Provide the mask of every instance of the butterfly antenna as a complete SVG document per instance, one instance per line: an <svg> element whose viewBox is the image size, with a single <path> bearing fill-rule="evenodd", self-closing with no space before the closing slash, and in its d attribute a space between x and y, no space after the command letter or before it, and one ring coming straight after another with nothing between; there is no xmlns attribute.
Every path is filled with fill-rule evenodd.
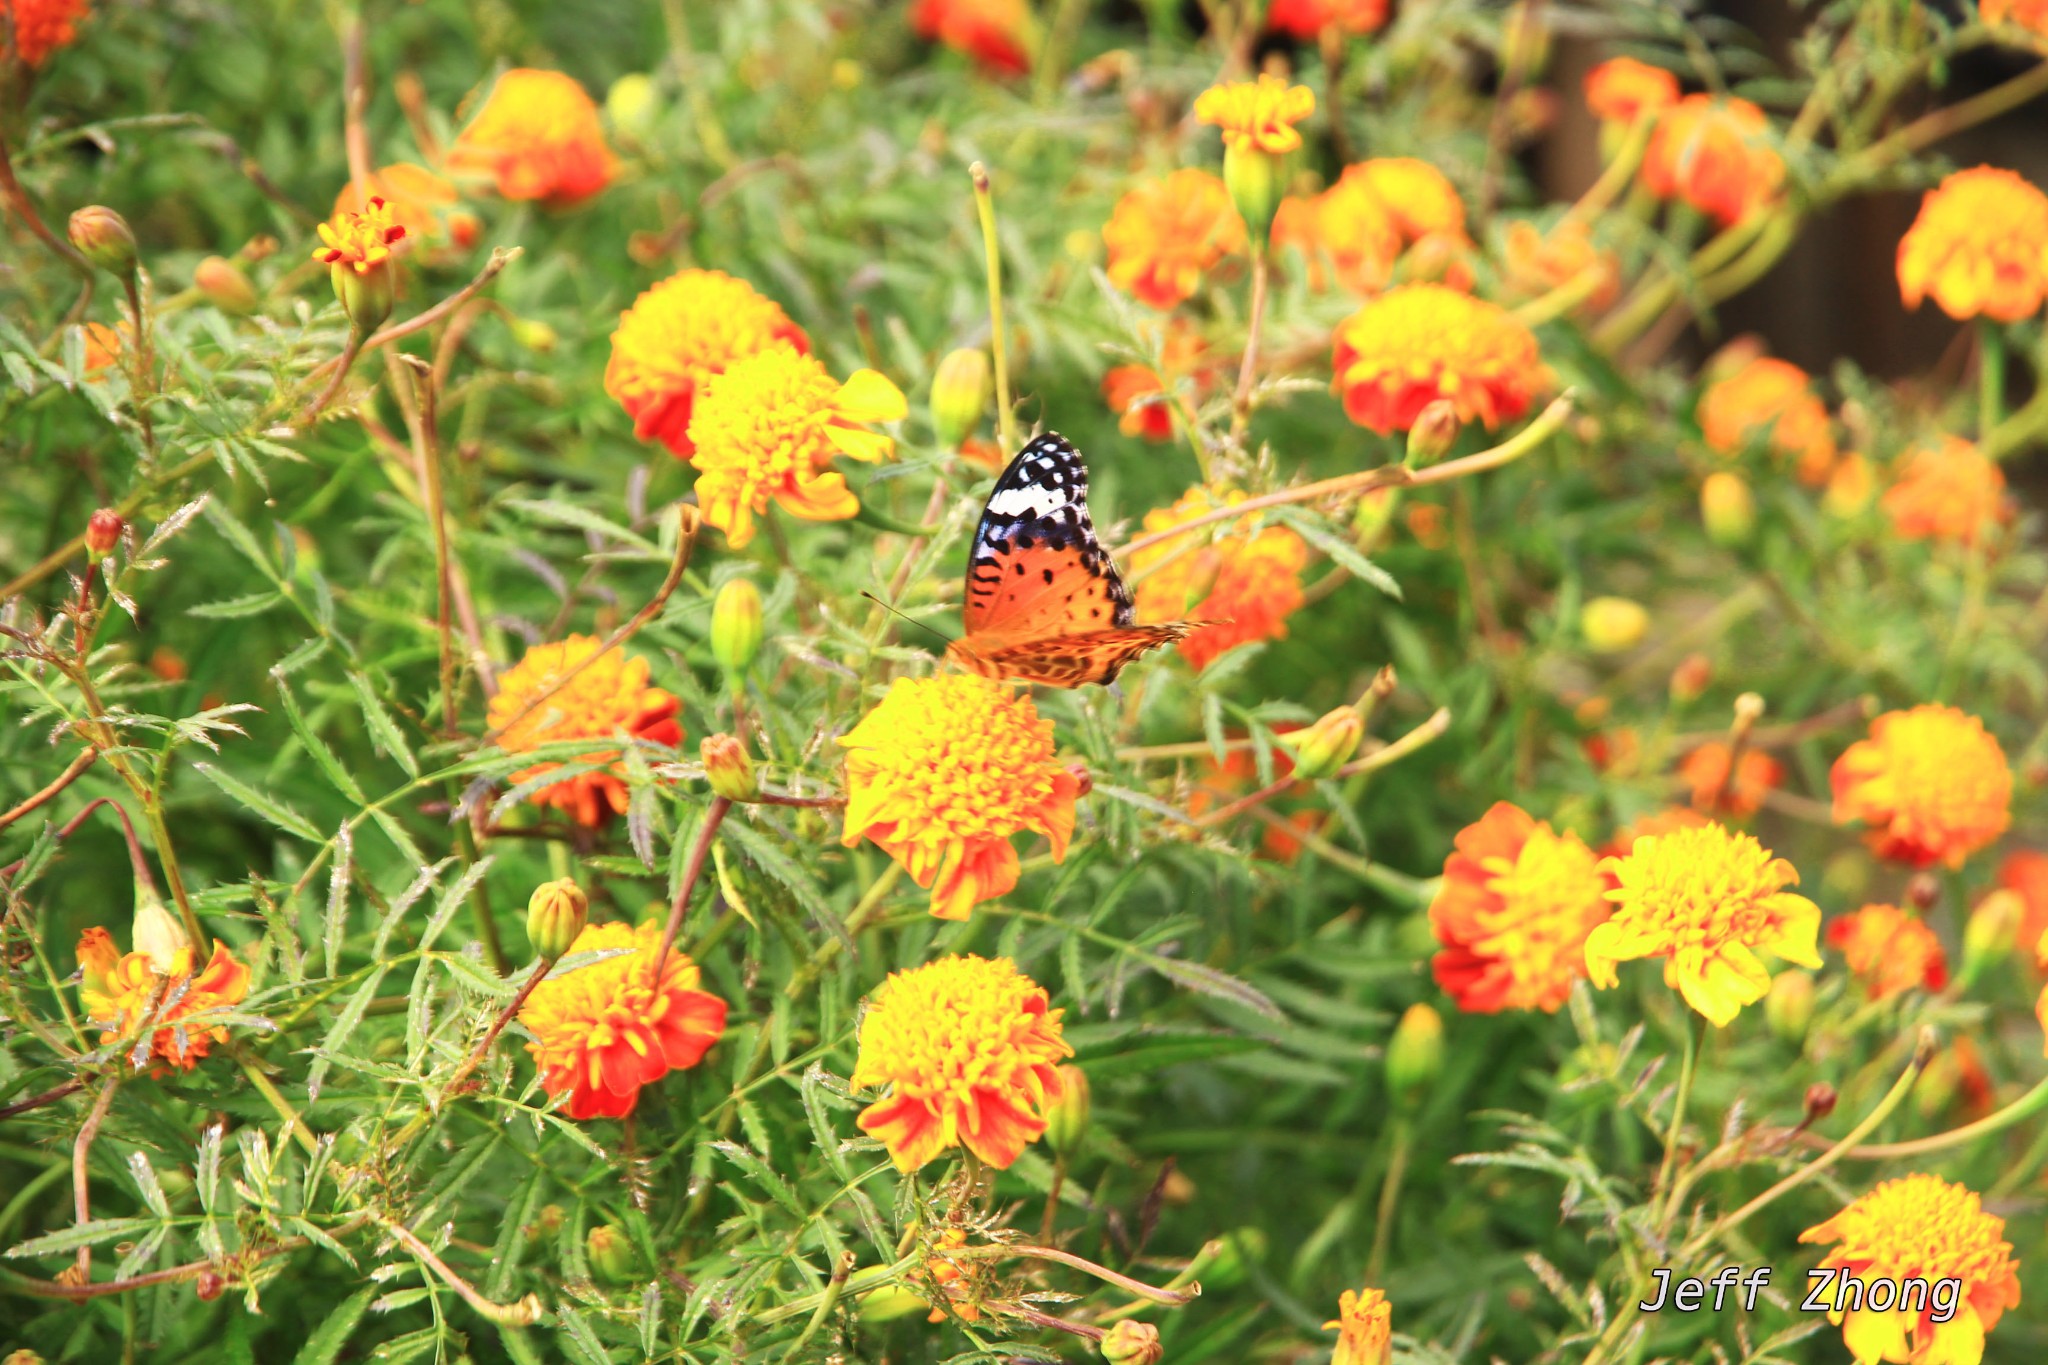
<svg viewBox="0 0 2048 1365"><path fill-rule="evenodd" d="M952 638L925 623L902 612L870 591L862 590L860 595L912 625L932 635L948 646L953 643Z"/></svg>

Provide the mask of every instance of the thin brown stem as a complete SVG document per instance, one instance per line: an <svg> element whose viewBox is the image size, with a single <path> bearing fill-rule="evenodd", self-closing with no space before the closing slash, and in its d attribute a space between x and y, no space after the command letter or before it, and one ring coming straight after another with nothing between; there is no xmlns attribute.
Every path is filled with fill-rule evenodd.
<svg viewBox="0 0 2048 1365"><path fill-rule="evenodd" d="M0 814L0 829L4 829L52 800L92 766L99 756L96 748L88 746L50 783L9 810Z"/></svg>
<svg viewBox="0 0 2048 1365"><path fill-rule="evenodd" d="M413 430L413 452L426 500L425 510L432 528L436 568L436 625L443 732L451 737L456 733L455 658L452 615L453 579L442 467L437 428L437 386L434 368L413 355L401 357L411 371L420 417Z"/></svg>
<svg viewBox="0 0 2048 1365"><path fill-rule="evenodd" d="M120 1082L117 1074L109 1074L75 1140L72 1159L76 1224L83 1225L90 1221L90 1193L89 1154ZM89 1281L92 1259L91 1246L79 1247L76 1265L76 1277L81 1284Z"/></svg>
<svg viewBox="0 0 2048 1365"><path fill-rule="evenodd" d="M377 1224L409 1252L430 1268L475 1310L497 1325L509 1327L527 1327L539 1321L544 1311L538 1296L530 1293L515 1304L500 1304L483 1295L443 1262L429 1246L397 1221L373 1215Z"/></svg>
<svg viewBox="0 0 2048 1365"><path fill-rule="evenodd" d="M725 797L714 797L706 812L696 840L690 852L670 908L659 948L653 959L652 971L657 980L679 931L694 887L700 876L718 832L733 803Z"/></svg>
<svg viewBox="0 0 2048 1365"><path fill-rule="evenodd" d="M444 1088L444 1094L454 1096L487 1054L497 1038L525 1004L534 990L554 967L556 959L541 957L528 978L469 1054Z"/></svg>
<svg viewBox="0 0 2048 1365"><path fill-rule="evenodd" d="M73 1079L17 1102L0 1108L0 1120L4 1120L60 1100L83 1088L83 1080Z"/></svg>

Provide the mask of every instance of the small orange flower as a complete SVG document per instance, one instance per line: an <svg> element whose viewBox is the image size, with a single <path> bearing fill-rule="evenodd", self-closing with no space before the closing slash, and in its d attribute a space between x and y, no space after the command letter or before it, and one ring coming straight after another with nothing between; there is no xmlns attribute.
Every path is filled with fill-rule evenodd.
<svg viewBox="0 0 2048 1365"><path fill-rule="evenodd" d="M1201 337L1177 318L1170 322L1163 339L1161 359L1169 378L1165 379L1150 366L1141 364L1119 365L1106 372L1100 388L1105 404L1120 417L1119 430L1124 435L1161 443L1173 439L1173 400L1169 395L1169 380L1192 379L1195 388L1194 399L1199 401L1211 375L1204 363L1206 347Z"/></svg>
<svg viewBox="0 0 2048 1365"><path fill-rule="evenodd" d="M1704 815L1689 806L1673 806L1644 816L1619 829L1610 841L1599 850L1603 857L1622 858L1628 856L1638 839L1671 833L1677 830L1703 828L1712 822Z"/></svg>
<svg viewBox="0 0 2048 1365"><path fill-rule="evenodd" d="M1717 741L1701 745L1688 753L1678 766L1679 776L1690 786L1692 807L1707 813L1745 819L1760 809L1766 793L1782 783L1783 766L1768 754L1747 748L1732 781L1729 775L1730 745ZM1719 802L1713 800L1719 791Z"/></svg>
<svg viewBox="0 0 2048 1365"><path fill-rule="evenodd" d="M131 1048L131 1064L137 1071L148 1058L188 1071L207 1055L213 1043L228 1040L225 1026L205 1024L205 1015L232 1008L248 995L250 970L216 940L209 961L195 974L196 953L190 944L181 942L165 961L139 950L120 955L106 929L95 927L84 931L75 950L82 972L80 995L87 1019L102 1030L101 1044L135 1044L137 1031L148 1025L153 1029L147 1045Z"/></svg>
<svg viewBox="0 0 2048 1365"><path fill-rule="evenodd" d="M1508 283L1523 297L1536 297L1590 277L1594 282L1590 291L1575 309L1597 312L1612 304L1620 288L1619 262L1614 253L1597 247L1585 222L1566 218L1546 233L1524 219L1510 224L1504 246L1504 263Z"/></svg>
<svg viewBox="0 0 2048 1365"><path fill-rule="evenodd" d="M1868 827L1866 839L1879 856L1923 867L1938 863L1957 869L1973 853L1994 841L2009 825L2012 775L2001 746L1977 718L1949 706L1926 705L1880 715L1871 722L1869 737L1850 746L1835 762L1831 775L1834 819L1840 824L1858 820Z"/></svg>
<svg viewBox="0 0 2048 1365"><path fill-rule="evenodd" d="M2048 293L2048 195L2010 170L1984 166L1953 173L1925 195L1918 216L1899 244L1897 270L1903 301L1915 309L1929 294L1952 319L1963 320L1981 315L2003 322L2020 321L2039 312Z"/></svg>
<svg viewBox="0 0 2048 1365"><path fill-rule="evenodd" d="M1981 1365L1986 1338L2006 1309L2020 1304L2021 1288L2003 1220L1984 1211L1978 1194L1930 1174L1914 1174L1880 1184L1826 1221L1801 1233L1799 1241L1834 1246L1819 1265L1842 1273L1835 1283L1842 1292L1828 1294L1828 1320L1843 1327L1844 1343L1859 1365L1895 1362L1905 1365ZM1899 1301L1879 1307L1867 1296L1873 1285L1934 1285L1948 1279L1961 1280L1960 1298L1937 1307L1928 1293L1900 1288ZM1860 1280L1867 1294L1859 1306L1842 1282Z"/></svg>
<svg viewBox="0 0 2048 1365"><path fill-rule="evenodd" d="M1883 495L1879 504L1902 540L1933 539L1973 545L1989 527L2011 518L2005 497L2006 481L1998 464L1981 453L1976 444L1946 433L1935 444L1914 450L1906 459L1898 480Z"/></svg>
<svg viewBox="0 0 2048 1365"><path fill-rule="evenodd" d="M1548 379L1535 336L1501 307L1438 284L1413 284L1396 288L1367 304L1337 327L1333 358L1334 387L1341 394L1347 415L1355 422L1382 434L1409 428L1423 408L1439 398L1452 401L1462 422L1482 422L1489 430L1521 416Z"/></svg>
<svg viewBox="0 0 2048 1365"><path fill-rule="evenodd" d="M2037 34L2048 36L2048 0L1980 0L1979 9L1980 17L1985 24L1994 26L2009 23Z"/></svg>
<svg viewBox="0 0 2048 1365"><path fill-rule="evenodd" d="M1595 855L1574 833L1559 833L1510 803L1500 802L1458 834L1428 915L1436 938L1444 946L1431 963L1436 982L1467 1012L1494 1013L1506 1010L1556 1011L1567 1001L1573 983L1584 974L1586 937L1610 914Z"/></svg>
<svg viewBox="0 0 2048 1365"><path fill-rule="evenodd" d="M781 343L806 352L809 340L777 303L759 294L749 283L716 270L686 269L644 291L620 317L605 375L605 389L633 418L638 439L662 441L678 458L688 458L694 450L688 435L695 397L707 381L737 361Z"/></svg>
<svg viewBox="0 0 2048 1365"><path fill-rule="evenodd" d="M2028 849L2015 849L2007 854L1999 867L1998 882L2000 887L2013 891L2021 897L2025 907L2020 923L2016 944L2023 954L2039 955L2048 932L2048 855Z"/></svg>
<svg viewBox="0 0 2048 1365"><path fill-rule="evenodd" d="M675 718L681 703L674 695L649 685L649 663L615 648L603 654L525 716L530 704L565 674L598 653L601 641L586 635L572 635L559 642L532 646L517 664L500 678L500 690L491 700L487 715L491 728L508 727L496 742L510 754L565 740L635 740L674 748L682 742L682 730ZM595 826L627 809L629 798L617 747L578 756L577 763L607 764L534 791L529 799L539 806L560 808L582 826ZM515 785L560 769L560 761L546 761L512 774Z"/></svg>
<svg viewBox="0 0 2048 1365"><path fill-rule="evenodd" d="M1728 457L1741 453L1752 441L1767 441L1773 453L1794 460L1796 477L1812 488L1825 483L1839 455L1825 404L1812 392L1810 376L1796 364L1770 357L1756 357L1732 374L1708 385L1695 412L1708 448Z"/></svg>
<svg viewBox="0 0 2048 1365"><path fill-rule="evenodd" d="M1021 75L1031 67L1029 47L1030 17L1023 0L914 0L909 17L912 28L920 36L967 54L987 70L1003 76Z"/></svg>
<svg viewBox="0 0 2048 1365"><path fill-rule="evenodd" d="M20 60L31 69L41 67L51 53L74 42L77 24L90 16L90 0L0 0L0 61L9 60L8 36L18 43Z"/></svg>
<svg viewBox="0 0 2048 1365"><path fill-rule="evenodd" d="M1627 857L1603 859L1598 867L1616 883L1605 895L1616 904L1612 918L1594 928L1585 943L1586 964L1593 985L1604 989L1618 984L1617 966L1624 960L1664 957L1664 980L1716 1027L1726 1027L1746 1005L1764 997L1771 975L1757 954L1762 951L1815 970L1822 965L1816 948L1821 912L1812 901L1782 889L1799 881L1789 862L1774 857L1752 837L1711 824L1637 839Z"/></svg>
<svg viewBox="0 0 2048 1365"><path fill-rule="evenodd" d="M1341 33L1356 36L1375 32L1384 26L1388 18L1389 0L1273 0L1267 9L1266 22L1269 30L1305 40L1318 38L1324 30L1334 27Z"/></svg>
<svg viewBox="0 0 2048 1365"><path fill-rule="evenodd" d="M849 848L870 837L931 893L930 910L939 918L965 920L976 903L1004 895L1015 887L1021 865L1009 837L1028 829L1048 836L1055 863L1063 860L1074 822L1080 778L1054 760L1053 722L1041 719L1029 695L977 674L898 679L880 703L838 742L847 751L847 794L842 841Z"/></svg>
<svg viewBox="0 0 2048 1365"><path fill-rule="evenodd" d="M1381 1290L1368 1287L1360 1291L1344 1290L1339 1299L1340 1317L1323 1324L1324 1330L1337 1329L1340 1339L1334 1348L1332 1365L1387 1365L1391 1355L1391 1305Z"/></svg>
<svg viewBox="0 0 2048 1365"><path fill-rule="evenodd" d="M1585 78L1584 91L1588 108L1601 119L1631 124L1642 116L1659 114L1675 105L1679 98L1679 84L1672 72L1628 57L1616 57L1600 63Z"/></svg>
<svg viewBox="0 0 2048 1365"><path fill-rule="evenodd" d="M1219 127L1226 147L1282 155L1302 146L1302 137L1294 125L1314 114L1315 95L1308 86L1290 86L1283 78L1263 73L1256 80L1224 83L1207 88L1196 100L1192 109L1197 121Z"/></svg>
<svg viewBox="0 0 2048 1365"><path fill-rule="evenodd" d="M125 338L122 331L102 323L86 323L83 328L85 343L83 373L90 375L118 364L124 347Z"/></svg>
<svg viewBox="0 0 2048 1365"><path fill-rule="evenodd" d="M1057 1065L1074 1052L1062 1036L1062 1010L1051 1008L1046 992L1005 958L952 955L890 976L873 996L861 1021L853 1088L888 1086L888 1093L860 1113L858 1128L883 1142L899 1172L915 1171L945 1150L962 1145L994 1168L1006 1168L1045 1131L1044 1109L1065 1093Z"/></svg>
<svg viewBox="0 0 2048 1365"><path fill-rule="evenodd" d="M367 275L385 265L395 254L393 249L408 236L408 228L398 220L391 205L381 197L371 197L362 212L341 212L332 223L317 224L317 233L323 245L313 251L312 258L331 267L350 270L359 276Z"/></svg>
<svg viewBox="0 0 2048 1365"><path fill-rule="evenodd" d="M1177 540L1143 550L1133 557L1134 573L1158 564L1140 581L1135 595L1138 618L1145 622L1197 619L1219 622L1196 631L1178 644L1181 653L1198 672L1230 648L1255 641L1286 638L1288 617L1303 601L1301 574L1308 562L1308 546L1294 530L1274 525L1254 531L1232 530L1193 550ZM1197 486L1170 506L1148 512L1142 524L1147 532L1161 531L1246 499L1241 490Z"/></svg>
<svg viewBox="0 0 2048 1365"><path fill-rule="evenodd" d="M1382 157L1347 166L1338 181L1339 187L1348 182L1393 221L1407 246L1437 239L1460 245L1467 244L1465 207L1454 185L1439 169L1427 162L1413 157Z"/></svg>
<svg viewBox="0 0 2048 1365"><path fill-rule="evenodd" d="M1947 966L1944 950L1933 930L1917 916L1892 904L1872 904L1830 922L1825 940L1843 953L1851 973L1861 982L1870 1000L1882 999L1918 987L1931 992L1940 990L1947 982Z"/></svg>
<svg viewBox="0 0 2048 1365"><path fill-rule="evenodd" d="M394 163L370 173L361 184L351 179L337 195L333 211L335 221L363 211L372 199L381 199L389 206L391 217L429 241L446 241L463 250L474 244L481 227L474 215L460 209L458 192L450 182L428 169L409 163Z"/></svg>
<svg viewBox="0 0 2048 1365"><path fill-rule="evenodd" d="M498 194L513 201L539 200L550 207L566 207L602 191L616 174L616 161L605 140L597 107L579 82L562 72L516 68L502 74L477 116L459 136L448 154L449 167L484 172L494 177Z"/></svg>
<svg viewBox="0 0 2048 1365"><path fill-rule="evenodd" d="M1344 179L1316 196L1289 196L1280 202L1272 229L1272 248L1276 255L1290 248L1300 253L1306 265L1308 286L1318 291L1326 287L1332 277L1344 289L1363 296L1375 295L1389 285L1405 243L1394 219L1356 178Z"/></svg>
<svg viewBox="0 0 2048 1365"><path fill-rule="evenodd" d="M1768 141L1769 123L1762 110L1748 101L1697 94L1682 98L1661 116L1642 165L1643 184L1659 199L1679 198L1728 226L1775 199L1785 176L1784 162Z"/></svg>
<svg viewBox="0 0 2048 1365"><path fill-rule="evenodd" d="M699 988L701 973L689 957L671 947L657 972L655 962L663 927L651 921L637 927L616 923L586 925L570 947L570 954L611 951L614 955L569 972L544 978L521 1007L519 1019L535 1036L527 1045L550 1095L569 1097L563 1111L571 1118L624 1117L634 1110L640 1090L674 1070L694 1068L722 1035L727 1015L727 1002Z"/></svg>
<svg viewBox="0 0 2048 1365"><path fill-rule="evenodd" d="M1107 273L1113 284L1154 308L1169 309L1191 297L1200 286L1202 276L1226 257L1246 249L1246 229L1221 178L1191 167L1142 183L1121 197L1102 233L1107 252Z"/></svg>

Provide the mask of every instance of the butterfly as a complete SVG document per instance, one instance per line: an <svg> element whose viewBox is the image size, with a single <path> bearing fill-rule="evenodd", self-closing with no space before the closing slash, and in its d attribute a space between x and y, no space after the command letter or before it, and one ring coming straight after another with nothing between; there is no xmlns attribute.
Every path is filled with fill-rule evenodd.
<svg viewBox="0 0 2048 1365"><path fill-rule="evenodd" d="M978 674L1068 688L1113 682L1124 666L1149 651L1180 640L1209 622L1187 621L1135 626L1133 597L1095 533L1086 503L1087 473L1080 451L1057 433L1046 433L1025 444L998 480L983 511L970 550L964 590L964 636L948 645L949 658Z"/></svg>

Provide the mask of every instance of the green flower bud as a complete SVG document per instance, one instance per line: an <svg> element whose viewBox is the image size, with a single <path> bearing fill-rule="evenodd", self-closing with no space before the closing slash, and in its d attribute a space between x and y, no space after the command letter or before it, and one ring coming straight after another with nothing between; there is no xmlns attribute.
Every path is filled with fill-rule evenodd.
<svg viewBox="0 0 2048 1365"><path fill-rule="evenodd" d="M1126 1318L1117 1322L1098 1344L1099 1354L1113 1365L1155 1365L1163 1359L1164 1352L1156 1326Z"/></svg>
<svg viewBox="0 0 2048 1365"><path fill-rule="evenodd" d="M1073 1155L1087 1131L1091 1106L1090 1085L1081 1067L1064 1063L1056 1068L1062 1087L1061 1097L1046 1106L1044 1115L1046 1122L1045 1138L1051 1148L1063 1159Z"/></svg>
<svg viewBox="0 0 2048 1365"><path fill-rule="evenodd" d="M758 655L763 638L762 600L758 590L748 579L736 578L724 583L714 598L710 636L714 656L727 674L738 675L744 673Z"/></svg>
<svg viewBox="0 0 2048 1365"><path fill-rule="evenodd" d="M713 734L700 741L700 757L708 782L715 794L729 801L744 802L753 800L759 793L754 767L743 743L729 734Z"/></svg>
<svg viewBox="0 0 2048 1365"><path fill-rule="evenodd" d="M1294 776L1305 780L1316 780L1334 776L1357 751L1364 735L1364 721L1357 707L1348 706L1333 709L1307 728L1281 737L1280 744L1294 755Z"/></svg>
<svg viewBox="0 0 2048 1365"><path fill-rule="evenodd" d="M1746 543L1754 532L1757 515L1754 497L1748 485L1739 475L1724 470L1709 474L1703 483L1700 496L1701 516L1710 540L1725 547L1735 547Z"/></svg>
<svg viewBox="0 0 2048 1365"><path fill-rule="evenodd" d="M245 273L231 262L219 256L208 256L194 270L193 284L210 303L225 312L243 314L254 311L258 304L257 292Z"/></svg>
<svg viewBox="0 0 2048 1365"><path fill-rule="evenodd" d="M885 1285L862 1297L858 1315L862 1321L871 1324L882 1324L915 1314L925 1313L930 1308L927 1300L911 1289L902 1285Z"/></svg>
<svg viewBox="0 0 2048 1365"><path fill-rule="evenodd" d="M125 280L133 276L137 267L137 245L132 231L121 214L107 207L95 205L76 210L69 219L68 234L72 245L93 265Z"/></svg>
<svg viewBox="0 0 2048 1365"><path fill-rule="evenodd" d="M1404 1013L1387 1048L1386 1063L1389 1090L1398 1106L1405 1109L1415 1108L1441 1073L1444 1050L1442 1018L1429 1004L1415 1004Z"/></svg>
<svg viewBox="0 0 2048 1365"><path fill-rule="evenodd" d="M1246 1280L1248 1264L1262 1261L1267 1251L1268 1239L1263 1230L1253 1225L1248 1225L1227 1234L1209 1245L1216 1248L1215 1254L1199 1278L1205 1288L1219 1290L1234 1288Z"/></svg>
<svg viewBox="0 0 2048 1365"><path fill-rule="evenodd" d="M1285 186L1283 156L1232 141L1225 149L1223 179L1234 203L1244 221L1255 250L1264 250Z"/></svg>
<svg viewBox="0 0 2048 1365"><path fill-rule="evenodd" d="M593 1270L600 1279L615 1283L627 1283L637 1279L641 1268L640 1258L628 1237L609 1225L601 1224L590 1229L586 1244L587 1256Z"/></svg>
<svg viewBox="0 0 2048 1365"><path fill-rule="evenodd" d="M2024 899L2017 891L2000 889L1992 892L1979 902L1966 921L1963 936L1963 982L1974 983L1986 971L2005 961L2016 947L2026 908Z"/></svg>
<svg viewBox="0 0 2048 1365"><path fill-rule="evenodd" d="M1407 438L1405 463L1412 469L1419 469L1442 460L1453 447L1460 433L1461 423L1455 404L1448 399L1436 399L1423 407L1411 426Z"/></svg>
<svg viewBox="0 0 2048 1365"><path fill-rule="evenodd" d="M605 112L614 129L631 138L644 141L652 132L659 113L657 88L653 79L645 73L629 73L614 81L605 96Z"/></svg>
<svg viewBox="0 0 2048 1365"><path fill-rule="evenodd" d="M930 417L938 441L944 447L953 448L973 432L985 413L990 392L991 374L989 358L982 349L954 349L943 357L934 374L930 397Z"/></svg>
<svg viewBox="0 0 2048 1365"><path fill-rule="evenodd" d="M537 320L518 318L509 321L508 326L515 340L523 347L541 355L553 354L559 343L559 334L550 324Z"/></svg>
<svg viewBox="0 0 2048 1365"><path fill-rule="evenodd" d="M1647 610L1638 602L1615 596L1594 597L1583 605L1580 617L1581 633L1589 647L1598 654L1623 654L1641 644L1648 632L1650 620Z"/></svg>
<svg viewBox="0 0 2048 1365"><path fill-rule="evenodd" d="M364 333L373 332L389 318L395 302L395 287L392 270L387 261L360 272L345 263L329 267L332 287L346 314L356 329Z"/></svg>
<svg viewBox="0 0 2048 1365"><path fill-rule="evenodd" d="M538 956L550 960L557 959L569 951L587 923L588 901L586 894L572 878L562 878L536 887L529 900L526 925L530 943Z"/></svg>
<svg viewBox="0 0 2048 1365"><path fill-rule="evenodd" d="M1765 1000L1766 1019L1773 1032L1784 1042L1796 1046L1804 1042L1814 1012L1815 990L1814 978L1806 971L1794 969L1779 972L1773 979Z"/></svg>

